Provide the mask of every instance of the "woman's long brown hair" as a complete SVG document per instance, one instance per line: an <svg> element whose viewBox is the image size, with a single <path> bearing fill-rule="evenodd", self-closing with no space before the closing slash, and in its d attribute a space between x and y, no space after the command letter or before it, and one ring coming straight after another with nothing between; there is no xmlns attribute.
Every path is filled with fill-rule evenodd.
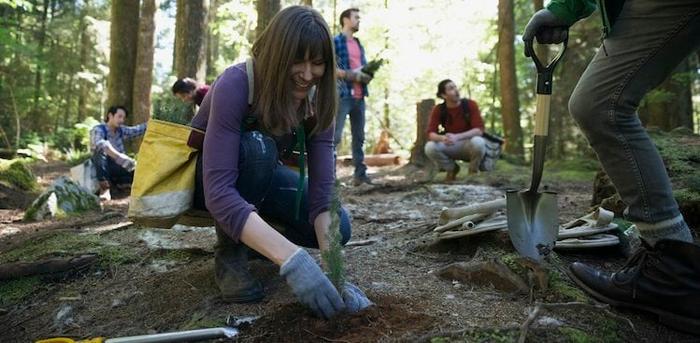
<svg viewBox="0 0 700 343"><path fill-rule="evenodd" d="M336 62L332 38L327 24L318 11L304 6L290 6L279 12L272 20L253 45L252 54L254 61L254 89L253 112L259 119L264 129L275 135L287 134L304 119L293 105L291 90L290 70L295 61L302 61L307 57L313 61L322 59L325 64L324 74L317 85L314 104L314 111L316 118L316 125L311 133L316 133L331 126L335 120L337 95L335 70Z"/></svg>

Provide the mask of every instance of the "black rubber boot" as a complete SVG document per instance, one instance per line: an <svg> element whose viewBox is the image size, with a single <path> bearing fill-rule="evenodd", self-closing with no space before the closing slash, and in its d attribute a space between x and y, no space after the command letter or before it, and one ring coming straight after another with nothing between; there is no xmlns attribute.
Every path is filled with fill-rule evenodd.
<svg viewBox="0 0 700 343"><path fill-rule="evenodd" d="M215 247L215 280L220 290L224 302L235 303L243 303L256 302L262 299L264 295L261 283L253 277L249 271L248 260L248 247L244 244L235 242L224 232L216 225L217 243Z"/></svg>
<svg viewBox="0 0 700 343"><path fill-rule="evenodd" d="M652 247L645 243L619 271L612 273L601 271L582 263L573 263L570 267L570 274L575 282L594 297L610 305L638 309L658 315L660 322L677 330L700 335L700 246L682 241L664 239L659 241Z"/></svg>

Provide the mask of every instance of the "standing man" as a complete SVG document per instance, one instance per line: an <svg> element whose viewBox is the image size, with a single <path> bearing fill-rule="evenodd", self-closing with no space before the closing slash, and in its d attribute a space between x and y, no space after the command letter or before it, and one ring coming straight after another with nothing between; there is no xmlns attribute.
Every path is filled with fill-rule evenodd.
<svg viewBox="0 0 700 343"><path fill-rule="evenodd" d="M632 0L626 1L600 1L604 25L604 39L600 48L581 77L569 100L569 110L585 135L627 206L625 217L635 223L644 241L643 245L626 265L614 273L578 262L573 263L569 269L572 279L589 294L606 303L638 309L656 314L662 323L683 331L700 334L700 246L693 244L693 237L673 195L669 178L659 153L639 120L637 109L644 95L663 81L681 61L700 47L700 0ZM531 42L536 37L539 44L560 43L567 37L569 26L592 13L597 6L594 0L552 0L546 8L535 13L525 29L522 40Z"/></svg>
<svg viewBox="0 0 700 343"><path fill-rule="evenodd" d="M125 153L124 141L133 139L141 136L146 132L147 122L134 126L123 126L125 119L128 115L127 109L122 106L111 106L104 118L104 123L96 125L90 132L91 150L93 154L92 159L100 186L99 195L101 200L111 200L110 186L113 185L121 189L129 189L133 179L136 162Z"/></svg>
<svg viewBox="0 0 700 343"><path fill-rule="evenodd" d="M336 149L341 140L346 116L350 117L352 144L352 153L354 169L353 185L358 186L364 183L373 184L365 172L367 168L364 162L364 153L363 148L365 137L365 102L364 97L368 96L367 85L373 78L360 70L367 63L364 49L359 40L353 36L359 29L360 20L359 9L351 8L342 12L340 16L341 33L334 38L335 51L337 59L337 67L339 101L338 112L336 119L336 123L334 143Z"/></svg>
<svg viewBox="0 0 700 343"><path fill-rule="evenodd" d="M172 91L175 96L179 98L183 101L187 103L192 103L200 106L205 96L209 90L210 86L196 81L190 78L182 78L184 79L179 79L174 83L172 87Z"/></svg>
<svg viewBox="0 0 700 343"><path fill-rule="evenodd" d="M453 81L446 79L439 82L436 95L444 100L443 104L436 105L432 110L428 126L428 141L424 148L427 157L435 163L441 169L447 172L445 182L455 181L460 168L455 161L460 160L469 161L469 174L477 174L486 151L485 140L481 137L484 131L484 123L477 104L473 100L460 98L459 90Z"/></svg>

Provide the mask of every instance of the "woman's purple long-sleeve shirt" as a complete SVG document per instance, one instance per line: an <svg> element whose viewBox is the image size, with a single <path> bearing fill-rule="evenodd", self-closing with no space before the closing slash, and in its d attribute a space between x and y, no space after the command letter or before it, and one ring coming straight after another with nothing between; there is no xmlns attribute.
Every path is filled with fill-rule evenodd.
<svg viewBox="0 0 700 343"><path fill-rule="evenodd" d="M232 238L237 242L248 216L256 208L242 198L235 186L239 173L238 165L240 137L243 120L249 113L248 98L248 81L245 64L241 63L227 68L218 78L204 98L197 114L192 121L192 126L206 130L203 149L203 183L207 209L213 217ZM309 222L313 223L317 216L330 208L332 189L334 182L333 135L335 129L331 127L308 138L306 146L308 155L309 187ZM290 214L295 208L289 208Z"/></svg>

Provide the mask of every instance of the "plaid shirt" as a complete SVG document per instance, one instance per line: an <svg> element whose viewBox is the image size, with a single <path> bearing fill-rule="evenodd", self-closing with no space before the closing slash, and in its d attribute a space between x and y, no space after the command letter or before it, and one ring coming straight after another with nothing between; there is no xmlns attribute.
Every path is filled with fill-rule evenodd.
<svg viewBox="0 0 700 343"><path fill-rule="evenodd" d="M338 68L344 70L351 70L349 56L347 46L347 37L342 33L341 33L334 37L334 42ZM340 98L351 98L352 96L351 90L353 87L353 82L339 79L338 82L338 90ZM364 67L367 63L364 49L358 38L354 38L357 42L360 48L361 54L361 63ZM366 84L363 84L363 95L368 97L368 89Z"/></svg>
<svg viewBox="0 0 700 343"><path fill-rule="evenodd" d="M130 140L140 136L144 135L147 127L147 123L143 123L135 126L121 126L117 128L116 132L112 132L107 128L106 124L101 124L97 125L91 129L90 133L91 151L93 152L97 151L102 152L108 143L118 152L125 153L124 140Z"/></svg>

